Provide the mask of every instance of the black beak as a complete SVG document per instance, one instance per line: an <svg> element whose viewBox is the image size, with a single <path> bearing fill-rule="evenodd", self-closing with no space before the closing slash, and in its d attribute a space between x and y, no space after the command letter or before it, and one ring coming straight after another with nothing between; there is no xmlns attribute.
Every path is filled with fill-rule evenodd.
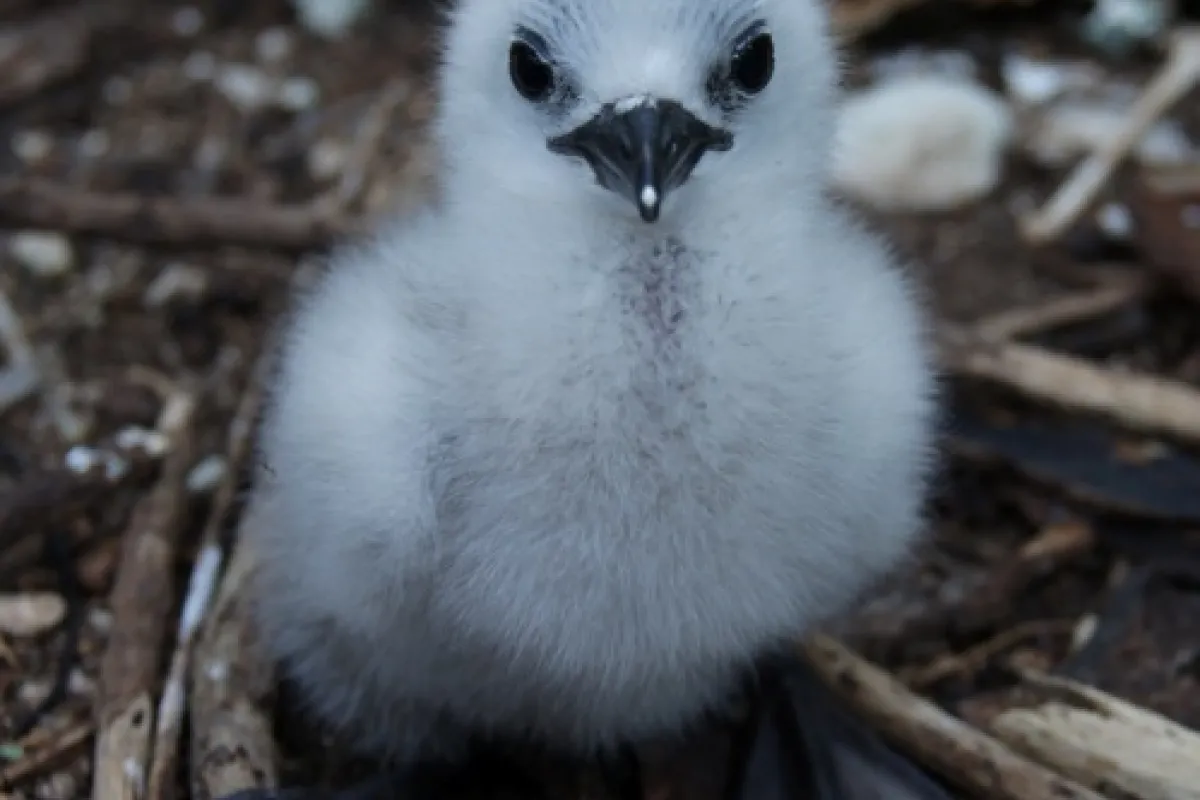
<svg viewBox="0 0 1200 800"><path fill-rule="evenodd" d="M642 219L649 223L657 220L663 197L686 181L705 152L709 150L728 150L732 145L732 134L703 122L677 102L657 100L650 98L626 109L624 102L607 104L591 119L568 133L550 139L547 144L556 153L582 157L589 163L600 185L629 199L637 206Z"/></svg>

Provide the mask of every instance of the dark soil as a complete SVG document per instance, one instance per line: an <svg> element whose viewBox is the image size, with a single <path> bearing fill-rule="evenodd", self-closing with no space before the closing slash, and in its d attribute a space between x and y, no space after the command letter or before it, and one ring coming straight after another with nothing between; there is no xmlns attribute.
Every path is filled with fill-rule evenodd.
<svg viewBox="0 0 1200 800"><path fill-rule="evenodd" d="M1057 669L1191 726L1200 726L1200 541L1189 505L1200 492L1200 467L1181 443L1160 443L1086 419L1072 419L990 387L950 382L949 389L967 434L955 434L933 507L933 538L919 570L899 576L846 625L846 636L859 650L954 712L970 718L1011 699L1016 664ZM57 16L53 36L18 56L31 69L77 54L81 60L31 93L12 93L0 74L0 179L39 177L94 191L185 198L219 195L292 206L331 197L368 119L389 86L399 100L372 149L362 189L343 212L352 215L408 203L432 168L423 132L434 102L428 79L438 33L424 4L396 0L356 35L334 43L319 41L296 24L286 0L35 2L0 2L0 24L16 26ZM48 379L43 391L0 414L0 595L51 591L69 601L66 618L36 635L0 635L0 770L23 762L92 716L99 662L112 621L108 606L121 536L135 502L154 485L155 469L136 471L116 488L89 499L50 496L52 506L13 511L33 476L62 467L75 446L108 446L130 427L153 428L162 401L135 379L134 366L205 384L195 463L223 456L230 419L298 266L322 252L242 247L211 240L188 246L146 246L63 231L73 262L54 275L23 266L6 245L18 231L0 229L0 290L14 305ZM1085 224L1062 246L1035 252L1017 236L1013 209L1047 195L1062 178L1013 157L1005 183L984 201L951 214L878 218L929 284L939 315L962 324L1069 292L1102 269L1151 272L1137 245L1110 241ZM1200 382L1200 326L1194 302L1167 283L1151 298L1043 343L1087 358ZM90 795L92 744L88 740L0 789L0 798L54 800ZM243 63L256 75L297 78L295 107L240 107L204 76ZM316 732L289 738L287 775L331 778L341 771ZM1009 19L1001 35L1064 49L1062 30L1032 11ZM179 581L184 584L212 496L210 484L190 494ZM1029 559L1020 554L1031 540L1081 529L1088 543L1061 556ZM1099 462L1145 465L1112 481L1081 474L1072 454L1100 452ZM921 44L923 31L912 24L871 41L874 48ZM986 436L1002 417L1037 429L999 445ZM937 32L938 46L976 48L979 29L959 27L960 36ZM1112 68L1145 77L1153 68L1143 61ZM978 645L1008 635L1008 641L974 657ZM1177 455L1165 468L1154 453ZM88 17L96 11L112 12L102 23ZM178 609L180 596L160 600Z"/></svg>

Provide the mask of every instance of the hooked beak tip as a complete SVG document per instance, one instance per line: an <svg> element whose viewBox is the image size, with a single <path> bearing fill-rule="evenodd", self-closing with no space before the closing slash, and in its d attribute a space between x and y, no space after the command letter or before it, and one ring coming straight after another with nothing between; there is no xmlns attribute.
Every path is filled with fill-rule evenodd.
<svg viewBox="0 0 1200 800"><path fill-rule="evenodd" d="M709 150L729 150L733 139L729 132L705 123L675 101L656 100L627 106L620 101L607 104L591 119L573 130L547 141L549 148L559 154L582 157L589 163L599 184L633 202L643 222L652 223L659 219L664 197L686 181L703 155Z"/></svg>
<svg viewBox="0 0 1200 800"><path fill-rule="evenodd" d="M641 217L646 223L653 223L658 219L660 210L660 194L656 187L647 183L641 189L638 196L638 206Z"/></svg>

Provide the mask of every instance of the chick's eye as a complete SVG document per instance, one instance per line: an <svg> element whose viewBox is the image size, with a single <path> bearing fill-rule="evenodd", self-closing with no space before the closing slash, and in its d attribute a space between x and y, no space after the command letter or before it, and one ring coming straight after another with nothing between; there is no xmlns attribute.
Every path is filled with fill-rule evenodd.
<svg viewBox="0 0 1200 800"><path fill-rule="evenodd" d="M774 64L774 49L772 37L764 32L755 35L740 45L734 53L730 65L730 78L739 90L747 94L756 94L762 91L769 83L773 74Z"/></svg>
<svg viewBox="0 0 1200 800"><path fill-rule="evenodd" d="M520 95L531 102L543 101L550 95L554 87L554 73L550 64L528 42L516 41L511 44L509 55L509 70L512 83Z"/></svg>

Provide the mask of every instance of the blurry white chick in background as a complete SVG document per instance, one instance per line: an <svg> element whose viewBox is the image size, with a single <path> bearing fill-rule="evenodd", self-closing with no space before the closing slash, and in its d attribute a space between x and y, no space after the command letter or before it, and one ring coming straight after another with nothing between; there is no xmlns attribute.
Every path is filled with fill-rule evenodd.
<svg viewBox="0 0 1200 800"><path fill-rule="evenodd" d="M832 176L834 185L850 196L880 211L942 211L963 205L987 195L1000 180L1004 153L1013 132L1012 114L1004 100L982 86L962 78L933 75L907 74L888 79L848 97L840 109Z"/></svg>

